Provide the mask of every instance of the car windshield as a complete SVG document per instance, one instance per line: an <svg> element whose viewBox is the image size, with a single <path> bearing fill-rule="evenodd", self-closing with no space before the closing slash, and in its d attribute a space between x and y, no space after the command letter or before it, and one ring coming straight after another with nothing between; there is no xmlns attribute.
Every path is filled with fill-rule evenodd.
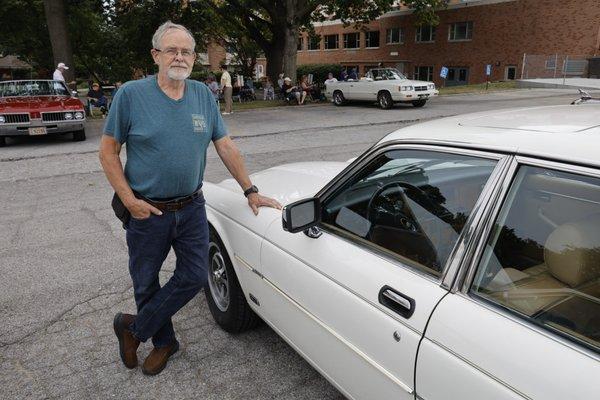
<svg viewBox="0 0 600 400"><path fill-rule="evenodd" d="M403 80L408 79L401 72L396 69L392 68L387 68L383 69L374 69L370 71L373 79L378 80Z"/></svg>
<svg viewBox="0 0 600 400"><path fill-rule="evenodd" d="M31 96L70 96L69 91L63 82L57 81L39 80L31 80L27 81L18 81L0 82L0 97Z"/></svg>

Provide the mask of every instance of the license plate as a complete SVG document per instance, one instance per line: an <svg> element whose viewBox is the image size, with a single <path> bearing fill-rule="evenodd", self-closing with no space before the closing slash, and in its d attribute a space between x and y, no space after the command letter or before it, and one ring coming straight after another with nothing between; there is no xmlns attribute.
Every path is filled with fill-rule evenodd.
<svg viewBox="0 0 600 400"><path fill-rule="evenodd" d="M47 134L47 132L46 127L32 127L30 128L29 129L29 135L43 135Z"/></svg>
<svg viewBox="0 0 600 400"><path fill-rule="evenodd" d="M419 94L418 97L421 98L427 98L430 96L427 94Z"/></svg>

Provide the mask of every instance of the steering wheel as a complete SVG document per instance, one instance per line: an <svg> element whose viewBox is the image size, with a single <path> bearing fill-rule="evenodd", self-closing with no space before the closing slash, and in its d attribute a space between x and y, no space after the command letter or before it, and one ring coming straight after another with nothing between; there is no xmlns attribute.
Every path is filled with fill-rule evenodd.
<svg viewBox="0 0 600 400"><path fill-rule="evenodd" d="M383 212L392 215L400 227L413 232L423 234L422 228L412 215L410 216L406 215L404 211L406 209L405 205L407 200L404 189L415 190L422 193L427 196L422 190L410 184L403 182L391 182L380 187L371 197L368 203L366 216L369 221L373 221L376 214ZM385 191L395 186L397 189L396 193L400 195L402 207L398 207L399 202L387 195L381 196ZM379 206L380 198L386 201ZM378 211L377 207L381 208Z"/></svg>

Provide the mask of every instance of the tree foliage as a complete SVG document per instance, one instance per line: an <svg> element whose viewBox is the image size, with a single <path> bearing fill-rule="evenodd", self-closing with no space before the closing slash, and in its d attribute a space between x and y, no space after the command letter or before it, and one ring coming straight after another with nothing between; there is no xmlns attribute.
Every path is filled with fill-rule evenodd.
<svg viewBox="0 0 600 400"><path fill-rule="evenodd" d="M226 23L253 40L263 51L267 59L267 73L273 80L281 70L291 76L296 70L297 37L301 29L311 29L312 22L330 19L340 19L343 23L359 25L366 23L391 10L398 2L394 0L326 0L322 1L310 0L205 0L214 12L219 23ZM428 23L437 24L438 20L436 10L446 6L448 0L404 0L400 2L412 8L419 24Z"/></svg>

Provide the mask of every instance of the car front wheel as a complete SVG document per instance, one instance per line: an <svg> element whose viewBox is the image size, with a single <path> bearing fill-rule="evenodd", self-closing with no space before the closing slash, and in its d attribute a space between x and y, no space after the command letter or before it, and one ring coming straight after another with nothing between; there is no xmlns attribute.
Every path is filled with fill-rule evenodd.
<svg viewBox="0 0 600 400"><path fill-rule="evenodd" d="M86 139L86 137L85 130L83 129L78 131L73 132L73 141L85 141Z"/></svg>
<svg viewBox="0 0 600 400"><path fill-rule="evenodd" d="M412 104L413 106L418 108L422 107L426 104L426 100L416 100L418 101L413 101Z"/></svg>
<svg viewBox="0 0 600 400"><path fill-rule="evenodd" d="M393 101L391 96L389 92L385 91L378 93L377 100L380 107L380 108L385 109L390 109L393 105Z"/></svg>
<svg viewBox="0 0 600 400"><path fill-rule="evenodd" d="M245 331L254 327L259 323L260 319L249 306L240 285L228 254L221 240L215 230L210 226L209 247L208 285L204 290L209 309L214 319L221 328L230 333L237 333Z"/></svg>

